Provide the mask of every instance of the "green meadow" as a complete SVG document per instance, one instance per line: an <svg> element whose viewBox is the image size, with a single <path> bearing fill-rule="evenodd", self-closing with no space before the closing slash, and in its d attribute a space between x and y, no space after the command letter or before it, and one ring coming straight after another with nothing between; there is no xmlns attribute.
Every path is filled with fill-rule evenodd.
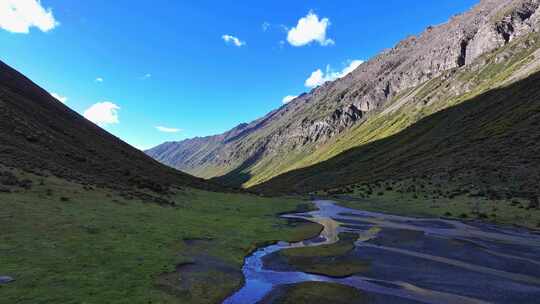
<svg viewBox="0 0 540 304"><path fill-rule="evenodd" d="M27 190L15 188L9 193L0 193L0 257L0 274L14 277L14 282L0 286L0 303L214 303L220 301L242 285L243 278L240 272L244 257L258 245L278 240L300 240L320 233L320 225L287 221L278 217L280 213L293 211L307 206L297 199L265 198L251 195L215 193L189 189L178 190L168 199L174 201L175 207L165 206L121 196L111 190L94 188L51 177L44 178L23 174L22 178L32 179L32 186Z"/></svg>

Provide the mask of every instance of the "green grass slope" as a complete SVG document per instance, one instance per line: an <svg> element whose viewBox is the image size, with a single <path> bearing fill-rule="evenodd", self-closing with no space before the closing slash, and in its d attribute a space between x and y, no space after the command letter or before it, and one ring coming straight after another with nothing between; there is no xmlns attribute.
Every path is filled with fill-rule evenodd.
<svg viewBox="0 0 540 304"><path fill-rule="evenodd" d="M240 270L245 256L258 244L279 240L297 241L317 235L321 229L319 225L286 221L278 218L279 213L296 210L299 200L271 199L241 194L229 194L192 190L179 191L170 197L175 202L174 207L166 207L136 199L128 199L111 190L95 188L53 177L44 177L0 167L1 176L13 175L20 180L32 181L31 186L6 186L10 191L0 191L0 257L0 276L11 276L16 280L0 286L0 303L218 303L241 285L243 278Z"/></svg>
<svg viewBox="0 0 540 304"><path fill-rule="evenodd" d="M420 120L416 123L402 131L390 136L349 150L318 164L286 173L254 188L265 193L304 193L324 189L329 189L351 184L381 180L396 180L414 177L444 181L459 180L461 184L517 196L534 196L539 194L540 172L540 74L536 73L525 79L509 85L493 89L447 109L442 110Z"/></svg>
<svg viewBox="0 0 540 304"><path fill-rule="evenodd" d="M52 175L75 181L130 191L150 191L164 194L170 186L180 187L185 186L211 190L224 190L224 188L165 166L156 161L90 122L80 115L52 97L49 93L15 70L0 61L0 164L45 175Z"/></svg>
<svg viewBox="0 0 540 304"><path fill-rule="evenodd" d="M396 134L427 116L470 99L492 89L514 82L531 74L538 70L540 65L539 56L540 36L537 32L515 40L505 46L483 55L469 65L445 71L439 76L416 87L406 90L395 97L379 110L374 112L363 122L358 124L325 144L314 147L312 153L289 153L271 162L262 161L251 168L249 180L244 183L244 187L253 187L285 172L310 166L329 159L355 147L367 144L380 139ZM221 178L231 180L233 185L236 180L234 174Z"/></svg>

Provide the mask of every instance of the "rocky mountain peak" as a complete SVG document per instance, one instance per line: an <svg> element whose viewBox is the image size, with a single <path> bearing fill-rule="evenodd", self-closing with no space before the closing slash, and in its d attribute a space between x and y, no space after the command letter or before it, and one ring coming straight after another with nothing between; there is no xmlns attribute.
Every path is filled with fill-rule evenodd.
<svg viewBox="0 0 540 304"><path fill-rule="evenodd" d="M408 36L394 46L362 64L347 76L320 86L261 118L246 125L241 125L221 135L211 137L195 142L189 140L177 143L176 147L168 146L166 152L159 146L147 152L162 162L200 176L211 177L229 173L240 167L245 171L255 167L268 171L277 171L266 167L270 159L288 159L307 155L351 128L367 121L375 113L390 105L399 108L400 102L396 101L400 95L452 70L462 69L474 63L483 55L503 47L518 38L539 30L539 0L483 0L468 11L454 16L446 23L430 26L420 34Z"/></svg>

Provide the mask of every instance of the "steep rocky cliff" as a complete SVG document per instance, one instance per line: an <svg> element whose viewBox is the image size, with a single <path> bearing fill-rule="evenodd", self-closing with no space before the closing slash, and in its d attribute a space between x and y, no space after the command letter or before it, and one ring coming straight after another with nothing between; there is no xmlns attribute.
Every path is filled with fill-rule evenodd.
<svg viewBox="0 0 540 304"><path fill-rule="evenodd" d="M429 27L421 34L407 38L363 64L346 76L333 82L328 82L301 96L262 118L248 124L244 124L220 135L163 144L147 151L149 155L166 164L202 177L215 177L230 184L252 186L284 172L324 160L343 150L334 148L355 146L344 142L357 143L358 139L345 136L353 129L372 124L375 119L382 125L393 122L394 127L377 133L377 129L359 141L364 143L374 139L390 135L408 126L426 115L445 108L456 102L455 98L473 92L478 93L492 86L519 79L533 72L538 62L532 53L537 47L535 38L528 37L539 30L539 0L484 0L467 12L453 17L447 23ZM485 75L490 84L477 79L473 76L496 64L502 64L506 67ZM487 60L488 56L506 47L507 51L492 60ZM397 123L393 119L396 112L403 116ZM526 65L522 62L525 58L529 58Z"/></svg>

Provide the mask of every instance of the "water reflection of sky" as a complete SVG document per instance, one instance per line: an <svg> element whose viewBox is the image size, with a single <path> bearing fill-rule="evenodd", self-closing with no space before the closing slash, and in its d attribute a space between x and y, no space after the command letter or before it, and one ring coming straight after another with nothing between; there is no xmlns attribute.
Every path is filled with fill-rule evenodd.
<svg viewBox="0 0 540 304"><path fill-rule="evenodd" d="M315 246L337 242L339 232L351 232L359 234L356 244L357 250L378 250L382 253L371 258L383 260L385 253L428 261L433 265L429 272L437 271L437 265L446 265L440 270L447 272L449 268L477 273L495 282L508 281L505 292L510 295L514 292L522 292L526 290L531 295L530 300L540 297L540 276L527 275L506 270L494 269L428 253L417 252L406 249L375 245L369 241L385 235L378 233L383 229L389 229L413 231L420 231L425 235L432 235L447 241L465 239L480 243L490 247L482 252L498 258L517 259L524 263L536 260L532 256L540 260L540 237L521 230L509 229L477 224L471 225L455 221L445 220L413 218L354 210L338 206L329 201L316 201L319 210L303 214L286 215L287 218L300 218L319 223L325 227L318 238L290 244L282 242L259 249L245 259L243 270L245 285L237 292L223 302L229 304L239 303L243 304L259 302L276 286L304 282L331 282L350 286L367 292L411 300L420 303L489 303L480 298L459 294L460 290L453 292L423 288L411 282L401 281L399 277L392 280L353 276L345 278L337 278L292 271L277 271L265 269L263 263L263 257L285 248ZM502 252L508 245L518 247L522 251L527 248L527 254L521 257ZM530 263L528 264L539 269L531 272L540 274L540 264ZM527 303L527 298L519 303ZM419 274L423 271L418 269ZM482 292L477 295L483 296Z"/></svg>

